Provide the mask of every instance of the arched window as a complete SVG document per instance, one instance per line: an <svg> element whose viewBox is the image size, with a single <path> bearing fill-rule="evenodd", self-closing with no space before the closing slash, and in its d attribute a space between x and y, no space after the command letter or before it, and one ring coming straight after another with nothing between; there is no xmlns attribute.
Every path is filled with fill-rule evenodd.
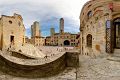
<svg viewBox="0 0 120 80"><path fill-rule="evenodd" d="M18 22L18 25L21 26L21 24L22 23Z"/></svg>
<svg viewBox="0 0 120 80"><path fill-rule="evenodd" d="M90 17L92 17L92 11L89 11L87 15L89 20Z"/></svg>
<svg viewBox="0 0 120 80"><path fill-rule="evenodd" d="M13 21L9 20L9 23L12 24L12 22Z"/></svg>
<svg viewBox="0 0 120 80"><path fill-rule="evenodd" d="M92 47L92 36L93 35L89 34L87 36L87 47Z"/></svg>

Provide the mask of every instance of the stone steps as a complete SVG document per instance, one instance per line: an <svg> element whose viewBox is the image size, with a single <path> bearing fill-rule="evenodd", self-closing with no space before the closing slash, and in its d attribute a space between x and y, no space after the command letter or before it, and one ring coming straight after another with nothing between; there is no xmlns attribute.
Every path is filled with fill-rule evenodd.
<svg viewBox="0 0 120 80"><path fill-rule="evenodd" d="M106 59L112 61L120 62L120 57L112 56L111 56Z"/></svg>

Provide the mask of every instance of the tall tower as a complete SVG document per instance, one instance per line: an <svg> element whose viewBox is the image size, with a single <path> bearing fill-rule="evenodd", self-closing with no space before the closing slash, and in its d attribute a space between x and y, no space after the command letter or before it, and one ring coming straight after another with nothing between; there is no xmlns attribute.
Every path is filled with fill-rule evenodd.
<svg viewBox="0 0 120 80"><path fill-rule="evenodd" d="M34 27L35 26L31 25L31 37L35 36L34 35Z"/></svg>
<svg viewBox="0 0 120 80"><path fill-rule="evenodd" d="M54 28L50 28L50 30L51 36L55 34L55 29Z"/></svg>
<svg viewBox="0 0 120 80"><path fill-rule="evenodd" d="M62 18L60 18L60 33L64 33L64 19Z"/></svg>
<svg viewBox="0 0 120 80"><path fill-rule="evenodd" d="M31 24L31 34L32 32L31 37L40 36L41 36L40 25L39 27L39 22L35 21L33 24L32 26Z"/></svg>

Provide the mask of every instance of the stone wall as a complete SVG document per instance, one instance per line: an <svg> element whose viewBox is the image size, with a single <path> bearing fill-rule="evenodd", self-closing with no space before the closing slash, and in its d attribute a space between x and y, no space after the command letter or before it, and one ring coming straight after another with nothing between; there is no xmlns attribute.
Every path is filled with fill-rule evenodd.
<svg viewBox="0 0 120 80"><path fill-rule="evenodd" d="M22 54L19 52L11 51L10 54L12 56L23 59L36 59Z"/></svg>
<svg viewBox="0 0 120 80"><path fill-rule="evenodd" d="M27 77L46 77L51 76L57 74L62 71L67 67L76 67L78 64L78 53L74 52L75 53L71 52L66 52L68 53L62 53L58 55L58 54L53 57L49 58L45 60L44 59L38 60L24 59L20 59L13 56L7 55L9 54L0 53L0 70L8 74L16 76Z"/></svg>
<svg viewBox="0 0 120 80"><path fill-rule="evenodd" d="M11 43L13 45L14 43L14 47L16 47L20 45L23 45L25 42L25 27L24 26L22 17L18 14L14 14L13 16L8 16L2 15L1 18L0 23L3 25L0 25L0 26L2 29L0 36L1 46L2 46L2 50L7 49L8 49L9 46L10 48Z"/></svg>
<svg viewBox="0 0 120 80"><path fill-rule="evenodd" d="M106 37L107 39L106 34L106 21L108 20L112 20L110 19L111 17L111 11L108 6L109 6L109 3L113 0L99 0L101 1L93 0L95 1L90 1L84 5L84 6L81 12L80 17L80 22L81 38L81 46L82 46L81 50L81 54L86 55L93 57L99 56L100 55L104 53L106 53ZM89 42L87 41L91 41L87 39L90 39L86 37L89 35L90 35L92 36L91 40L92 40L90 44L91 44L91 47L89 47L87 43Z"/></svg>
<svg viewBox="0 0 120 80"><path fill-rule="evenodd" d="M79 65L79 53L77 52L67 52L66 55L66 66L71 67L78 67Z"/></svg>

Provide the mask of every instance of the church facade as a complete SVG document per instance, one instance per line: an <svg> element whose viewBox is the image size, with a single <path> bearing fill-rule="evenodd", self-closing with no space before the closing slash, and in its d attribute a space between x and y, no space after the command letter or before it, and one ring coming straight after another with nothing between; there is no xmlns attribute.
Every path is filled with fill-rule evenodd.
<svg viewBox="0 0 120 80"><path fill-rule="evenodd" d="M91 0L85 4L82 9L80 16L80 37L81 43L80 41L81 47L81 54L87 55L94 56L104 53L114 53L118 50L120 50L120 1L118 0Z"/></svg>
<svg viewBox="0 0 120 80"><path fill-rule="evenodd" d="M0 50L8 49L9 48L15 46L13 47L22 46L25 42L25 28L23 22L22 16L18 14L15 13L13 16L10 16L2 15L0 19Z"/></svg>

